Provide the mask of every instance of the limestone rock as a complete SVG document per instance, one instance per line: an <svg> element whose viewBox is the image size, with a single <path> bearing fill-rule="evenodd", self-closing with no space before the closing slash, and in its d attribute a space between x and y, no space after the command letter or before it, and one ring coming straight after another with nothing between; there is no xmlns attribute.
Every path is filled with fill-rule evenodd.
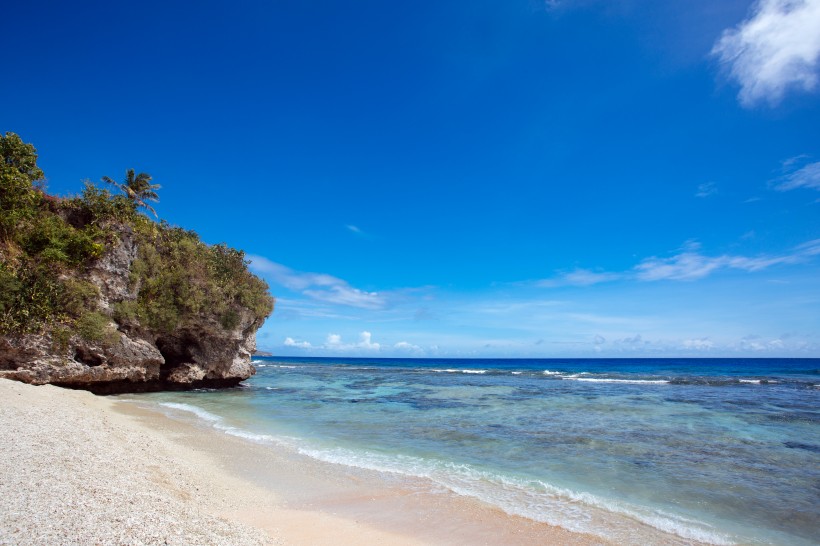
<svg viewBox="0 0 820 546"><path fill-rule="evenodd" d="M238 319L234 328L226 329L215 316L204 314L169 333L159 333L145 327L129 328L112 321L104 341L90 342L73 333L67 340L56 340L52 333L0 336L0 377L36 384L51 384L103 393L136 392L234 386L256 372L251 363L251 356L255 349L255 333L265 318L255 316L251 311L236 304L233 309ZM126 226L119 231L120 242L116 243L84 273L82 278L95 284L100 290L100 310L110 311L115 303L137 299L139 287L132 285L129 273L139 250L130 229Z"/></svg>
<svg viewBox="0 0 820 546"><path fill-rule="evenodd" d="M129 273L132 265L137 256L138 249L132 229L128 226L118 226L119 240L98 260L93 264L88 273L88 279L98 286L100 293L100 307L105 310L110 309L111 302L115 301L132 300L136 298L138 286L130 287Z"/></svg>

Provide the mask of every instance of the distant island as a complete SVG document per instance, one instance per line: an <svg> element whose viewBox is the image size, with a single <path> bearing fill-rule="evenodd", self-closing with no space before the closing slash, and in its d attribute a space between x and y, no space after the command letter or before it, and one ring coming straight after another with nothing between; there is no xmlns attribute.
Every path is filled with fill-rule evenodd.
<svg viewBox="0 0 820 546"><path fill-rule="evenodd" d="M250 361L255 349L255 333L275 307L266 283L249 272L243 252L222 244L206 245L195 232L152 220L142 210L156 214L148 202L159 200L150 175L129 170L121 183L104 176L102 180L116 192L87 183L79 196L60 198L45 192L43 171L37 166L37 150L10 131L0 138L0 365L0 377L36 384L50 384L107 393L232 386L256 373Z"/></svg>

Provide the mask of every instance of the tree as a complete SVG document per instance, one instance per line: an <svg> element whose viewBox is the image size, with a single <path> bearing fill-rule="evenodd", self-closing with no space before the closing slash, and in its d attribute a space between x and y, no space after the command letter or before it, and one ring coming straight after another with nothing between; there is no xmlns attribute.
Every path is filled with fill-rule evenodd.
<svg viewBox="0 0 820 546"><path fill-rule="evenodd" d="M21 176L27 180L29 184L37 182L43 181L45 177L43 171L36 165L37 157L37 152L33 145L24 143L18 135L12 132L6 132L5 136L0 136L0 170L3 174Z"/></svg>
<svg viewBox="0 0 820 546"><path fill-rule="evenodd" d="M37 166L37 152L33 145L24 143L16 133L6 132L5 136L0 135L0 239L8 239L16 230L19 222L31 218L37 214L37 208L42 198L42 189L45 178L43 171Z"/></svg>
<svg viewBox="0 0 820 546"><path fill-rule="evenodd" d="M159 189L161 186L157 184L151 184L152 177L146 173L135 174L134 169L128 169L124 182L119 183L106 176L102 177L102 181L117 187L133 202L135 206L145 208L157 217L157 212L145 201L150 201L159 202L158 196L155 190Z"/></svg>

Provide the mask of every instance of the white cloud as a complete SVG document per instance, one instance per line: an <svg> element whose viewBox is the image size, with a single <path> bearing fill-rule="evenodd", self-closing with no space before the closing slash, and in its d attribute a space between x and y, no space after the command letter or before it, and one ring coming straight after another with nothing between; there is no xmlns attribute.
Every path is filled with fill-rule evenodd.
<svg viewBox="0 0 820 546"><path fill-rule="evenodd" d="M539 280L535 282L536 286L544 287L575 286L588 286L600 283L614 281L621 277L619 274L610 272L598 272L586 269L577 268L575 270L561 274L555 278Z"/></svg>
<svg viewBox="0 0 820 546"><path fill-rule="evenodd" d="M711 257L703 255L694 250L687 250L670 258L658 258L654 257L646 259L634 268L638 279L646 281L671 280L691 281L703 278L715 271L722 269L737 269L752 272L762 270L776 265L800 263L813 256L820 254L820 238L802 244L796 247L788 254L751 257L724 255Z"/></svg>
<svg viewBox="0 0 820 546"><path fill-rule="evenodd" d="M682 342L682 346L684 349L702 351L714 349L715 345L709 338L698 338L696 339L687 339Z"/></svg>
<svg viewBox="0 0 820 546"><path fill-rule="evenodd" d="M344 343L341 336L337 334L328 334L326 342L321 348L330 350L341 351L350 351L357 350L376 351L380 351L380 344L372 341L372 334L368 331L362 331L359 335L359 341L356 343Z"/></svg>
<svg viewBox="0 0 820 546"><path fill-rule="evenodd" d="M327 289L311 290L304 290L303 294L317 300L329 303L346 305L366 309L383 309L386 305L386 299L376 292L367 292L351 287L345 283L332 286Z"/></svg>
<svg viewBox="0 0 820 546"><path fill-rule="evenodd" d="M743 21L735 28L725 30L711 52L729 68L730 77L740 84L739 100L746 108L761 102L777 104L789 89L816 90L818 82L818 62L820 51L820 0L760 0L755 4L751 17Z"/></svg>
<svg viewBox="0 0 820 546"><path fill-rule="evenodd" d="M304 349L309 349L321 351L344 352L359 352L363 351L370 352L380 351L381 347L379 343L373 341L372 334L368 331L362 331L359 335L359 341L354 343L345 343L341 335L332 333L328 334L324 343L318 345L314 345L307 341L297 341L291 337L287 337L284 342L284 346L293 348Z"/></svg>
<svg viewBox="0 0 820 546"><path fill-rule="evenodd" d="M757 335L750 335L741 338L734 348L743 351L753 351L757 352L772 351L782 351L786 346L783 340L778 338L772 339L768 341Z"/></svg>
<svg viewBox="0 0 820 546"><path fill-rule="evenodd" d="M801 188L807 188L820 190L820 162L815 162L806 165L799 169L787 174L780 179L780 183L774 187L780 191L786 191ZM817 31L820 35L820 30Z"/></svg>
<svg viewBox="0 0 820 546"><path fill-rule="evenodd" d="M299 342L290 337L287 337L284 342L285 347L292 347L302 349L308 349L312 348L311 342L303 341Z"/></svg>
<svg viewBox="0 0 820 546"><path fill-rule="evenodd" d="M796 252L802 257L808 257L813 256L820 255L820 239L815 239L802 244L795 247Z"/></svg>
<svg viewBox="0 0 820 546"><path fill-rule="evenodd" d="M272 282L283 286L291 290L300 292L306 296L318 301L372 310L385 308L387 304L386 297L376 292L368 292L350 286L346 281L327 274L303 272L299 272L260 256L248 255L251 269Z"/></svg>
<svg viewBox="0 0 820 546"><path fill-rule="evenodd" d="M360 335L360 342L355 346L358 348L377 351L381 348L379 343L372 342L372 337L371 333L367 331L363 331Z"/></svg>
<svg viewBox="0 0 820 546"><path fill-rule="evenodd" d="M815 239L794 247L790 252L776 255L743 256L731 255L708 256L701 253L699 244L691 241L686 243L679 253L668 258L650 257L643 260L629 271L623 272L597 272L581 269L577 269L569 273L565 273L555 278L536 281L533 285L544 288L552 288L564 286L585 286L622 279L648 281L672 280L683 281L694 281L705 277L719 270L734 269L751 272L763 270L776 265L795 264L804 262L820 254L820 239ZM748 232L743 238L753 237L753 232Z"/></svg>
<svg viewBox="0 0 820 546"><path fill-rule="evenodd" d="M405 341L402 341L394 344L393 348L397 351L403 353L408 353L414 355L419 356L424 354L424 350L419 346Z"/></svg>
<svg viewBox="0 0 820 546"><path fill-rule="evenodd" d="M636 266L637 276L639 280L652 281L665 279L680 280L693 280L705 277L716 269L724 266L724 257L711 258L692 252L685 252L668 259L648 258Z"/></svg>
<svg viewBox="0 0 820 546"><path fill-rule="evenodd" d="M704 183L699 185L696 192L695 196L702 198L708 197L717 193L717 186L713 181L708 183Z"/></svg>

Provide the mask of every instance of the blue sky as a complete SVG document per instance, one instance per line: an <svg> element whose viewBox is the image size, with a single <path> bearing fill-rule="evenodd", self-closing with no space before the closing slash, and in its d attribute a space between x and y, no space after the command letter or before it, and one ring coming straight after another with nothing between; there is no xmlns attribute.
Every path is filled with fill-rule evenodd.
<svg viewBox="0 0 820 546"><path fill-rule="evenodd" d="M209 243L225 242L245 250L277 299L277 309L258 334L259 347L279 355L555 357L620 356L820 356L820 0L708 1L639 0L344 2L263 1L261 2L17 2L5 7L0 24L5 60L0 89L0 130L15 132L38 147L52 193L77 193L86 179L121 178L129 167L150 173L162 187L157 212L169 222L196 230Z"/></svg>

